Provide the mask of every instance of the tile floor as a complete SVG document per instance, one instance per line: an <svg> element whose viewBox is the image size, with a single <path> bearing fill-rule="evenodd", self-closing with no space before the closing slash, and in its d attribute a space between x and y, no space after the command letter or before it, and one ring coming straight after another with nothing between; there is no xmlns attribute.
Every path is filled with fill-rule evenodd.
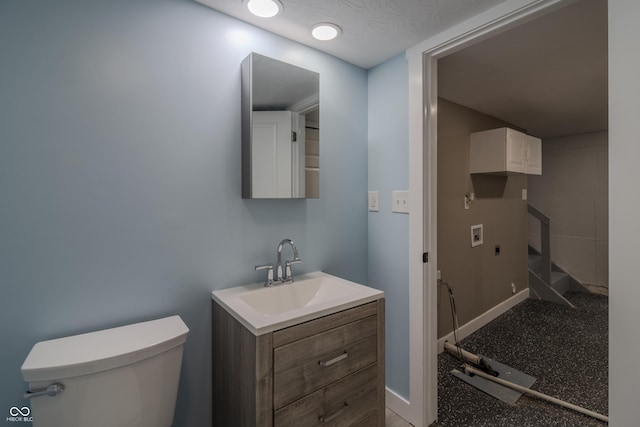
<svg viewBox="0 0 640 427"><path fill-rule="evenodd" d="M412 425L406 421L392 411L390 409L386 408L386 427L409 427Z"/></svg>

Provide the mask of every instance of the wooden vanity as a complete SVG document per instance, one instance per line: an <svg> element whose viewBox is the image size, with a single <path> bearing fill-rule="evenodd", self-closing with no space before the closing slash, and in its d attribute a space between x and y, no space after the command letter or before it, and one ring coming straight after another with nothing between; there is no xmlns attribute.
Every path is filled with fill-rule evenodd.
<svg viewBox="0 0 640 427"><path fill-rule="evenodd" d="M212 320L213 396L213 426L262 426L266 427L299 426L385 426L385 382L384 297L348 309L256 336L214 300Z"/></svg>

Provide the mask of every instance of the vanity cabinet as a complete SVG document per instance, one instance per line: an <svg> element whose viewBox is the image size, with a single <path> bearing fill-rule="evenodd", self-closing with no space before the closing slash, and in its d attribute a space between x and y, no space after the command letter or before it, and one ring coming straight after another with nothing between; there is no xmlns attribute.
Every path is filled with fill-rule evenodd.
<svg viewBox="0 0 640 427"><path fill-rule="evenodd" d="M542 148L540 139L509 128L505 127L470 134L470 173L498 174L503 175L513 173L518 173L536 175L542 175Z"/></svg>
<svg viewBox="0 0 640 427"><path fill-rule="evenodd" d="M384 426L385 419L384 352L384 297L349 309L260 335L254 335L221 306L213 300L212 332L213 336L213 426L220 426Z"/></svg>

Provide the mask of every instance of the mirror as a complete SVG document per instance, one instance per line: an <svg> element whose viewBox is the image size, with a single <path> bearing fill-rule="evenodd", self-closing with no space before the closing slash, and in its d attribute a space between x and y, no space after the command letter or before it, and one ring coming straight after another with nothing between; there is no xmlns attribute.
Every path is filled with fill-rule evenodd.
<svg viewBox="0 0 640 427"><path fill-rule="evenodd" d="M319 74L302 68L252 52L242 63L242 100L242 197L250 199L266 198L270 199L319 198L319 176L320 170L319 147Z"/></svg>

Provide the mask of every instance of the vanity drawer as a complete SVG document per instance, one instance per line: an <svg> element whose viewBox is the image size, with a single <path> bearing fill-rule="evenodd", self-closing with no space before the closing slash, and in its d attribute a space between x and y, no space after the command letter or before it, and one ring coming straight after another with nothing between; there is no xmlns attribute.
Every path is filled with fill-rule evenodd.
<svg viewBox="0 0 640 427"><path fill-rule="evenodd" d="M274 415L274 427L297 426L327 426L338 427L355 425L364 419L376 414L378 399L377 366L373 364L308 395L302 399L296 401L276 411Z"/></svg>
<svg viewBox="0 0 640 427"><path fill-rule="evenodd" d="M273 332L273 346L276 348L317 334L370 316L381 315L379 311L378 302L369 303L316 319Z"/></svg>
<svg viewBox="0 0 640 427"><path fill-rule="evenodd" d="M377 358L377 316L370 316L347 324L294 342L274 349L273 359L274 369L274 408L278 409L300 398L350 374L376 362Z"/></svg>

